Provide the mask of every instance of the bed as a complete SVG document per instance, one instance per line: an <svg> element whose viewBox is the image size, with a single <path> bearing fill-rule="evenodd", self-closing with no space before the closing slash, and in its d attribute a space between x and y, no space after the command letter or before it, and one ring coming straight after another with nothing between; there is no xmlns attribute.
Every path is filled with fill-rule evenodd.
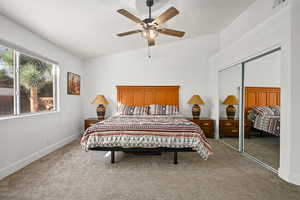
<svg viewBox="0 0 300 200"><path fill-rule="evenodd" d="M280 136L280 88L260 87L245 87L245 111L247 118L252 121L252 127L255 129L263 132L273 136Z"/></svg>
<svg viewBox="0 0 300 200"><path fill-rule="evenodd" d="M81 140L82 148L87 151L111 151L111 163L115 163L115 151L132 152L174 152L173 163L178 164L178 152L198 152L205 160L211 155L213 151L203 132L199 126L179 115L118 115L109 118L94 125L87 129ZM162 105L179 106L179 86L117 86L117 100L119 105L137 106Z"/></svg>

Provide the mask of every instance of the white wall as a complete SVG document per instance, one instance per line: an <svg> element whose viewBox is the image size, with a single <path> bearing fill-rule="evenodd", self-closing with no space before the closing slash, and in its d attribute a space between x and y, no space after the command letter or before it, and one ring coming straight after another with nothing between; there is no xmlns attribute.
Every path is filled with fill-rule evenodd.
<svg viewBox="0 0 300 200"><path fill-rule="evenodd" d="M300 70L299 66L300 62L300 37L299 39L300 31L300 0L292 0L291 19L291 35L292 39L291 42L292 58L291 76L290 80L292 85L291 90L291 101L289 102L291 105L291 124L290 122L291 128L291 134L289 138L289 157L290 165L288 170L283 169L284 174L283 175L284 177L293 183L300 185L300 147L299 143L300 139L299 128L300 120L299 116L300 110L300 79L299 74L300 76Z"/></svg>
<svg viewBox="0 0 300 200"><path fill-rule="evenodd" d="M85 117L96 117L95 111L96 105L89 104L97 94L104 94L108 99L109 103L107 114L112 116L116 111L116 85L180 85L180 98L181 110L185 116L191 116L191 107L186 103L193 94L199 94L207 104L201 107L203 108L201 117L209 117L209 107L210 103L207 89L208 81L208 58L218 50L218 35L210 35L193 39L181 40L174 43L164 45L160 45L152 50L152 59L147 58L147 49L143 49L90 60L85 63L86 68L84 73L85 79L84 85L85 97L84 103Z"/></svg>
<svg viewBox="0 0 300 200"><path fill-rule="evenodd" d="M281 10L281 8L286 5L283 4L279 6L275 9L273 9L273 7L275 0L257 0L250 6L237 18L232 22L232 24L223 29L220 34L220 42L221 48L223 48L235 42L244 35L248 32L255 28L258 24L265 20L275 13Z"/></svg>
<svg viewBox="0 0 300 200"><path fill-rule="evenodd" d="M217 103L218 98L217 83L218 82L217 75L217 71L245 60L261 53L279 46L282 46L280 79L281 81L281 100L282 104L281 109L281 113L280 162L279 176L288 181L300 184L300 178L297 182L292 180L287 174L289 174L291 165L293 164L291 160L290 153L291 138L293 134L291 127L292 114L291 99L292 95L291 90L292 86L290 81L292 76L291 65L291 17L290 6L287 6L279 10L273 14L264 21L259 24L245 34L240 37L235 38L235 42L225 47L218 53L210 59L211 72L210 79L211 83L216 85L211 90L213 99L216 99L212 105L212 112L217 115L213 116L217 119L218 110ZM246 15L255 16L265 11L257 6L257 9L248 9ZM230 27L231 31L234 32L239 30L240 25ZM248 20L242 20L241 24L244 23L248 23ZM299 151L297 151L297 152L299 156Z"/></svg>
<svg viewBox="0 0 300 200"><path fill-rule="evenodd" d="M81 104L82 102L81 96L67 96L67 72L69 71L82 75L82 62L78 59L54 45L44 40L38 36L9 20L5 17L0 15L0 39L5 40L22 47L59 62L60 70L59 86L60 106L60 111L56 113L14 119L0 120L0 179L21 168L33 161L78 137L83 125L83 112Z"/></svg>

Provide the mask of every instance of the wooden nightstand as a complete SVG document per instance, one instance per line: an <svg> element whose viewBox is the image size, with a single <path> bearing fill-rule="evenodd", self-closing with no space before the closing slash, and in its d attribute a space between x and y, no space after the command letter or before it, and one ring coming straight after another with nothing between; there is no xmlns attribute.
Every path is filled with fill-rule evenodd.
<svg viewBox="0 0 300 200"><path fill-rule="evenodd" d="M105 120L103 119L99 120L98 118L87 118L89 119L85 119L84 122L84 130L85 130L91 126L92 125L96 123Z"/></svg>
<svg viewBox="0 0 300 200"><path fill-rule="evenodd" d="M213 138L214 138L214 120L208 119L202 118L204 119L194 119L191 118L187 119L195 123L200 126L200 127L203 131L206 137Z"/></svg>
<svg viewBox="0 0 300 200"><path fill-rule="evenodd" d="M239 120L234 120L222 119L220 120L219 129L220 137L239 137ZM245 120L245 136L246 138L250 138L251 136L251 128L252 124L251 120Z"/></svg>

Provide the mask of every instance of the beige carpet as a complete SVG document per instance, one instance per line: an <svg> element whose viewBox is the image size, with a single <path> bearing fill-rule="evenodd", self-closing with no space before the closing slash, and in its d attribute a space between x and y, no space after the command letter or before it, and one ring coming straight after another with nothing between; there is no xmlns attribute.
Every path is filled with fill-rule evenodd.
<svg viewBox="0 0 300 200"><path fill-rule="evenodd" d="M277 170L279 168L280 146L280 138L275 136L271 136L265 135L262 136L253 131L251 139L245 138L245 151L259 160L267 164ZM223 141L233 146L238 149L238 147L239 143L238 138L222 138Z"/></svg>
<svg viewBox="0 0 300 200"><path fill-rule="evenodd" d="M172 154L167 153L160 156L147 156L121 155L117 156L118 163L111 165L108 158L104 158L105 152L82 152L78 140L35 162L0 182L0 200L21 200L104 200L175 200L179 199L186 200L283 200L293 200L300 199L300 188L280 180L277 176L235 152L225 145L215 140L211 140L215 153L209 160L204 161L195 153L179 153L179 165L172 165Z"/></svg>

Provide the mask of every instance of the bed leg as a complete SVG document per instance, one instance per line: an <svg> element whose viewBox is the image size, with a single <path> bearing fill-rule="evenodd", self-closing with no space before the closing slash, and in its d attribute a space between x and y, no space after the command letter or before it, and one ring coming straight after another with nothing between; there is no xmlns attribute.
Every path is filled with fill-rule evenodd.
<svg viewBox="0 0 300 200"><path fill-rule="evenodd" d="M174 163L175 165L178 164L178 156L177 158L178 152L174 152Z"/></svg>
<svg viewBox="0 0 300 200"><path fill-rule="evenodd" d="M111 151L111 164L115 163L115 151Z"/></svg>
<svg viewBox="0 0 300 200"><path fill-rule="evenodd" d="M260 133L260 137L263 137L264 135L262 131L258 132Z"/></svg>

